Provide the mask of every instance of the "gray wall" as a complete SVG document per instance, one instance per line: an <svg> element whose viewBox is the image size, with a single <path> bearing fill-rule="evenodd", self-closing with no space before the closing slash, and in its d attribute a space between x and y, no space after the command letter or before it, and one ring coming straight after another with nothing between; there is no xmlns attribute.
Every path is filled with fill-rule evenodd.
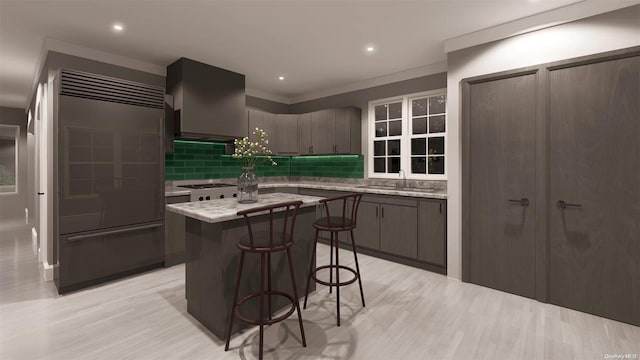
<svg viewBox="0 0 640 360"><path fill-rule="evenodd" d="M25 212L27 205L27 195L29 190L27 186L27 116L24 109L3 107L0 107L0 124L5 125L18 125L20 129L18 151L18 193L9 195L0 195L0 220L15 219L20 220L24 220Z"/></svg>
<svg viewBox="0 0 640 360"><path fill-rule="evenodd" d="M246 98L246 106L271 113L282 114L290 113L290 105L269 100L247 95Z"/></svg>
<svg viewBox="0 0 640 360"><path fill-rule="evenodd" d="M447 74L445 72L421 77L393 83L392 83L321 98L290 105L291 113L305 113L330 108L353 106L361 108L364 120L368 111L368 102L373 100L402 95L426 91L446 88L447 84Z"/></svg>

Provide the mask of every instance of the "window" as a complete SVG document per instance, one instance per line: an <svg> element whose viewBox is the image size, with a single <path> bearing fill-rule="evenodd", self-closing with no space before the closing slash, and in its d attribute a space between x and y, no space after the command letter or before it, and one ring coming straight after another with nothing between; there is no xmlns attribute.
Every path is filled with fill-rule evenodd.
<svg viewBox="0 0 640 360"><path fill-rule="evenodd" d="M429 92L373 101L369 105L369 172L369 178L398 178L402 169L407 178L418 179L446 179L445 168L446 116L446 97L445 90Z"/></svg>
<svg viewBox="0 0 640 360"><path fill-rule="evenodd" d="M11 125L0 125L0 194L13 194L17 193L18 159L18 151L19 127Z"/></svg>

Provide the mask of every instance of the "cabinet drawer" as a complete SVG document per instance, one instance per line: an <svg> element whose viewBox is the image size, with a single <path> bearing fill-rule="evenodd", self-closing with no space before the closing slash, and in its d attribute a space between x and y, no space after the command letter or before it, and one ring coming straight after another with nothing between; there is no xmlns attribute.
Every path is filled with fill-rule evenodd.
<svg viewBox="0 0 640 360"><path fill-rule="evenodd" d="M156 264L162 264L164 251L164 222L141 224L128 227L61 236L59 247L59 289L91 281L96 281L106 277Z"/></svg>

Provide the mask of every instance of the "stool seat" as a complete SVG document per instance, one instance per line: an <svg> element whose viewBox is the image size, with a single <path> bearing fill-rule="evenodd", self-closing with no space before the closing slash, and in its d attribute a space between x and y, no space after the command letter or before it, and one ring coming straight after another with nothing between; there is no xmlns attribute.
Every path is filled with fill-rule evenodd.
<svg viewBox="0 0 640 360"><path fill-rule="evenodd" d="M352 219L336 216L329 217L325 217L318 219L313 223L313 227L321 230L328 231L346 231L355 228L356 223Z"/></svg>

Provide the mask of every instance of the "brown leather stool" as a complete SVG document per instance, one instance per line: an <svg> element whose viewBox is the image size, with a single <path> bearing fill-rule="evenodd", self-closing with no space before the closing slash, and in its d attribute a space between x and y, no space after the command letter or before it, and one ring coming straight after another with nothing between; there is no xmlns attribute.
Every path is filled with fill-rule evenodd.
<svg viewBox="0 0 640 360"><path fill-rule="evenodd" d="M263 358L264 325L270 325L288 318L293 312L297 311L303 347L307 347L297 292L290 247L294 244L294 226L298 210L303 201L281 203L237 212L237 214L245 218L249 236L238 241L237 246L241 251L234 298L229 320L225 350L229 349L232 326L235 316L247 323L260 326L260 338L259 359ZM238 302L238 296L245 253L259 253L261 258L260 273L260 291L248 295ZM293 291L293 295L280 291L271 291L271 253L286 251ZM260 319L256 320L247 318L240 313L239 307L247 301L256 297L260 297ZM278 295L287 298L292 304L291 309L279 317L272 318L271 295ZM268 212L270 218L269 231L253 232L249 215ZM274 232L274 210L283 208L284 214L282 232ZM268 297L269 314L267 319L264 318L265 297ZM265 276L267 281L267 290L264 289Z"/></svg>
<svg viewBox="0 0 640 360"><path fill-rule="evenodd" d="M355 193L322 200L319 203L325 208L326 216L319 219L314 222L313 226L316 230L313 254L308 274L304 306L306 310L310 280L312 279L316 282L329 287L331 293L333 287L336 286L337 312L337 326L340 326L340 287L354 283L357 279L359 285L363 308L365 303L353 232L357 225L357 214L362 194ZM330 265L325 265L313 268L316 251L318 236L320 231L327 231L331 233L330 248ZM354 256L356 269L339 264L339 246L338 233L346 231L350 233L352 251ZM323 269L329 269L330 273L329 283L316 278L316 273ZM340 269L346 270L354 274L354 278L347 281L340 282L339 273ZM337 203L339 207L341 201L341 216L331 216L329 208L330 204ZM334 238L335 240L335 266L333 263L333 256ZM336 273L336 282L333 281L333 276L334 268Z"/></svg>

